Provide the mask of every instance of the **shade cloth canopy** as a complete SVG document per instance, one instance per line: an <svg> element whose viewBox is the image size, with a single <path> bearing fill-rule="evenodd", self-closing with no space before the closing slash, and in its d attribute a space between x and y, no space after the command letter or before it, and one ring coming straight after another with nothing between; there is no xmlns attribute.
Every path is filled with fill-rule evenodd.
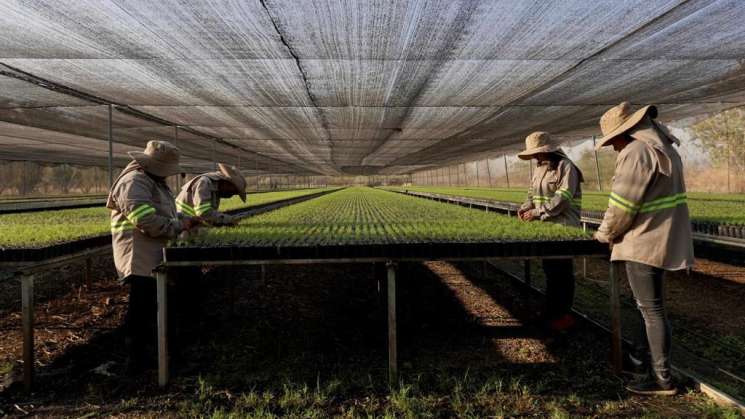
<svg viewBox="0 0 745 419"><path fill-rule="evenodd" d="M597 121L604 110L624 100L637 104L657 103L662 120L674 120L745 104L745 4L740 0L418 0L396 1L368 0L6 0L0 4L0 158L106 165L109 104L113 104L114 163L124 165L127 151L142 148L149 139L169 139L179 146L189 171L211 170L213 160L238 165L243 171L302 174L399 174L486 157L517 149L530 131L543 130L564 141L599 133Z"/></svg>

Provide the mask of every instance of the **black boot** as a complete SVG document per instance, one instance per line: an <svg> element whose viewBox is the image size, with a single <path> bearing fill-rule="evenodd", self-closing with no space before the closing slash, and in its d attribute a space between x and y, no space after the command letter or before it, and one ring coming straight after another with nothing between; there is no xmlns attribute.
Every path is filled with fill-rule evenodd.
<svg viewBox="0 0 745 419"><path fill-rule="evenodd" d="M672 396L677 394L678 390L669 372L662 373L654 372L653 373L640 380L627 384L626 388L629 392L640 395L651 396Z"/></svg>

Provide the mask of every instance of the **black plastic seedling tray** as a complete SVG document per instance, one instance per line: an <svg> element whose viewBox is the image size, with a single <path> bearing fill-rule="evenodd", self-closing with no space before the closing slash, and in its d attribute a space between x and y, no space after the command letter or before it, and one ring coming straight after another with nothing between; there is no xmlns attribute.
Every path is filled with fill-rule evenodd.
<svg viewBox="0 0 745 419"><path fill-rule="evenodd" d="M605 256L609 254L607 245L588 239L569 240L469 242L399 243L308 246L261 246L223 245L212 247L172 247L165 250L165 262L191 262L198 263L252 261L270 261L335 260L363 260L367 259L408 260L441 260L501 258L545 258L587 256Z"/></svg>

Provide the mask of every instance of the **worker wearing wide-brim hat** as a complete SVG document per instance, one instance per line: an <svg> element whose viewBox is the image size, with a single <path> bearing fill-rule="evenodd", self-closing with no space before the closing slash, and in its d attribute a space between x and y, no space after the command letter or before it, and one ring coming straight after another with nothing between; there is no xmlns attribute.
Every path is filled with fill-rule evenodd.
<svg viewBox="0 0 745 419"><path fill-rule="evenodd" d="M535 132L525 137L526 149L517 155L522 160L537 160L537 166L533 173L527 201L523 204L518 212L520 219L527 221L539 220L576 227L580 227L580 217L583 175L579 169L568 157L547 132ZM547 279L546 306L542 321L553 331L560 331L573 327L575 320L571 313L574 296L575 279L572 259L544 259L543 268Z"/></svg>
<svg viewBox="0 0 745 419"><path fill-rule="evenodd" d="M219 211L221 198L228 198L238 195L242 201L246 203L246 179L235 167L220 163L217 171L205 173L197 176L185 184L182 188L176 199L177 210L182 214L194 217L198 217L207 224L216 226L236 224L238 218Z"/></svg>
<svg viewBox="0 0 745 419"><path fill-rule="evenodd" d="M165 141L149 141L144 151L128 153L134 159L114 181L105 206L111 210L111 229L114 261L120 280L130 286L129 306L124 325L131 362L138 366L145 361L145 349L149 342L149 329L153 326L155 315L155 282L152 271L162 262L162 251L168 240L176 238L181 232L188 230L199 222L191 218L181 218L177 213L173 196L164 179L182 172L179 165L180 153L176 147Z"/></svg>
<svg viewBox="0 0 745 419"><path fill-rule="evenodd" d="M670 365L671 331L664 307L663 277L665 271L687 269L694 263L691 227L687 204L682 160L673 145L680 142L663 125L656 121L657 109L653 106L645 106L634 112L627 101L607 111L599 121L603 136L596 148L612 146L618 153L609 204L602 223L595 235L596 239L612 246L611 261L623 261L632 290L642 319L636 341L637 348L632 360L637 362L642 369L650 368L644 378L627 386L627 390L640 394L671 395L677 392L672 380Z"/></svg>

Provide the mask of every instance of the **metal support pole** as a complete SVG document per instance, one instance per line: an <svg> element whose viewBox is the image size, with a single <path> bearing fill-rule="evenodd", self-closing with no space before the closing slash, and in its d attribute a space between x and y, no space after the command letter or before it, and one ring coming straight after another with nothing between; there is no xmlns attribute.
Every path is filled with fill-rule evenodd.
<svg viewBox="0 0 745 419"><path fill-rule="evenodd" d="M480 187L480 182L479 165L477 160L475 163L476 176L477 180L477 187Z"/></svg>
<svg viewBox="0 0 745 419"><path fill-rule="evenodd" d="M598 185L598 190L602 192L602 183L600 173L598 154L596 147L596 138L593 134L592 138L596 169L596 173Z"/></svg>
<svg viewBox="0 0 745 419"><path fill-rule="evenodd" d="M164 267L163 269L156 272L157 302L157 317L158 339L158 382L159 386L163 387L167 385L169 381L169 366L168 343L168 317L167 296L168 274Z"/></svg>
<svg viewBox="0 0 745 419"><path fill-rule="evenodd" d="M621 373L622 369L622 347L621 324L620 297L620 285L615 272L615 264L610 261L609 271L611 322L611 361L613 369L615 373Z"/></svg>
<svg viewBox="0 0 745 419"><path fill-rule="evenodd" d="M506 155L503 155L504 165L505 172L506 178L507 187L509 190L510 186L509 175L508 168L507 159Z"/></svg>
<svg viewBox="0 0 745 419"><path fill-rule="evenodd" d="M109 185L110 189L113 185L114 180L113 171L113 105L109 104L108 107L108 167Z"/></svg>
<svg viewBox="0 0 745 419"><path fill-rule="evenodd" d="M486 165L488 177L488 185L491 189L492 186L493 188L492 175L490 168L489 160L487 157L486 161Z"/></svg>
<svg viewBox="0 0 745 419"><path fill-rule="evenodd" d="M396 386L398 382L397 355L397 336L396 313L396 265L392 262L387 262L387 268L388 320L388 358L389 384L392 388Z"/></svg>
<svg viewBox="0 0 745 419"><path fill-rule="evenodd" d="M587 279L587 258L585 257L583 257L583 278L586 279ZM586 232L587 230L587 224L588 223L584 222L582 224L583 231Z"/></svg>
<svg viewBox="0 0 745 419"><path fill-rule="evenodd" d="M32 387L34 371L34 277L31 275L22 276L21 283L22 319L23 339L23 375L24 387L26 391L30 391Z"/></svg>
<svg viewBox="0 0 745 419"><path fill-rule="evenodd" d="M465 163L462 163L462 164L464 179L463 185L466 186L468 186L468 179L467 174L466 167Z"/></svg>

